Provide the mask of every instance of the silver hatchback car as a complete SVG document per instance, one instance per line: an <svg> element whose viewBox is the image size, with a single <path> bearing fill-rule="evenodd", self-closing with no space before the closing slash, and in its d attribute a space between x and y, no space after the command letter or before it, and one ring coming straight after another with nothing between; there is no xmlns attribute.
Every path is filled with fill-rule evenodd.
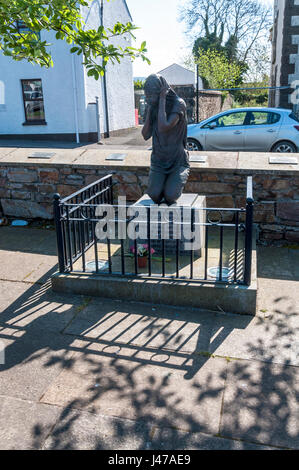
<svg viewBox="0 0 299 470"><path fill-rule="evenodd" d="M263 108L238 108L223 112L213 116L197 124L192 124L188 125L187 143L188 150L223 151L245 151L268 152L284 152L282 153L298 152L299 146L299 119L294 115L290 109L272 108Z"/></svg>

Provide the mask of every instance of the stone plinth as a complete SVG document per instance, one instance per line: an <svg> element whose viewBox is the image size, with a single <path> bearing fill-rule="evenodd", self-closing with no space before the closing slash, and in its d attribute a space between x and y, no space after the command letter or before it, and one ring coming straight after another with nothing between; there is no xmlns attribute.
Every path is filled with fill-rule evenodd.
<svg viewBox="0 0 299 470"><path fill-rule="evenodd" d="M151 247L158 253L162 253L162 240L164 240L165 250L165 254L175 254L177 247L177 240L179 241L178 246L179 253L183 255L189 254L192 248L196 255L201 256L201 251L204 247L205 243L205 229L204 224L206 220L206 211L202 209L206 207L206 197L195 194L182 194L182 195L176 203L170 206L163 204L158 205L154 203L150 197L146 194L133 205L134 209L139 207L143 209L138 218L139 226L143 225L144 232L148 233L148 220L147 213L150 212ZM148 237L137 238L137 243L140 244L148 243ZM132 247L133 243L131 240L130 244Z"/></svg>

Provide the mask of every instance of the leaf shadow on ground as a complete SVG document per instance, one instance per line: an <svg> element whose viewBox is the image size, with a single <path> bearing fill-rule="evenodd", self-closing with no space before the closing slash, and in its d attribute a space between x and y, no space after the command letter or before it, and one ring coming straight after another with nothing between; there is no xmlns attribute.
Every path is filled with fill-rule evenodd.
<svg viewBox="0 0 299 470"><path fill-rule="evenodd" d="M273 309L266 318L219 314L194 310L120 302L54 293L49 289L49 273L37 284L32 286L1 314L0 338L7 343L5 365L0 366L1 374L15 372L11 382L18 388L18 368L27 364L34 366L34 377L37 382L38 402L58 407L57 416L50 430L37 420L31 430L32 448L63 449L227 449L252 449L262 446L274 446L285 448L299 448L298 409L299 379L294 345L298 337L298 307L289 299L276 295ZM242 357L238 357L239 347L228 357L217 353L232 334L244 335L242 344L247 349ZM253 322L264 332L255 340L251 337L245 338Z"/></svg>

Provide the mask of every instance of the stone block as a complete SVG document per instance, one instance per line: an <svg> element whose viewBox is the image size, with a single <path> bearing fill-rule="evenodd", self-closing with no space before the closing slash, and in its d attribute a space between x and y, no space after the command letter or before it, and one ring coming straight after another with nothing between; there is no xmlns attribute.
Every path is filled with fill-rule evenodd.
<svg viewBox="0 0 299 470"><path fill-rule="evenodd" d="M72 194L73 193L77 192L79 188L76 186L60 184L58 185L57 186L57 191L60 195L62 197L66 197Z"/></svg>
<svg viewBox="0 0 299 470"><path fill-rule="evenodd" d="M140 186L136 184L121 184L116 187L116 189L118 196L126 196L127 200L130 201L137 201L143 195Z"/></svg>
<svg viewBox="0 0 299 470"><path fill-rule="evenodd" d="M284 219L290 220L299 221L299 199L298 201L290 202L278 202L277 205L277 217Z"/></svg>
<svg viewBox="0 0 299 470"><path fill-rule="evenodd" d="M210 182L188 182L186 185L186 192L188 192L200 194L219 194L228 193L232 194L235 188L233 185L224 183Z"/></svg>
<svg viewBox="0 0 299 470"><path fill-rule="evenodd" d="M212 208L234 208L235 206L232 196L207 196L206 199L207 207Z"/></svg>
<svg viewBox="0 0 299 470"><path fill-rule="evenodd" d="M31 193L27 191L18 191L14 190L16 191L12 191L12 196L14 199L21 200L30 200L31 198Z"/></svg>
<svg viewBox="0 0 299 470"><path fill-rule="evenodd" d="M0 188L0 198L10 198L11 196L11 191L5 188Z"/></svg>
<svg viewBox="0 0 299 470"><path fill-rule="evenodd" d="M84 177L83 175L75 174L69 174L71 175L67 175L64 181L65 181L66 184L77 184L83 187L84 183Z"/></svg>
<svg viewBox="0 0 299 470"><path fill-rule="evenodd" d="M289 241L299 243L299 231L287 231L285 234L285 239Z"/></svg>
<svg viewBox="0 0 299 470"><path fill-rule="evenodd" d="M23 182L27 183L36 182L38 178L37 176L37 172L35 171L28 171L25 169L18 169L14 170L10 170L7 175L7 177L9 181L18 183L19 182Z"/></svg>
<svg viewBox="0 0 299 470"><path fill-rule="evenodd" d="M57 186L52 184L38 184L37 187L38 192L44 194L50 193L53 194L57 192Z"/></svg>
<svg viewBox="0 0 299 470"><path fill-rule="evenodd" d="M53 219L53 214L51 213L50 206L47 208L36 202L23 200L1 199L1 203L4 215L9 216L27 218L31 219L32 218Z"/></svg>
<svg viewBox="0 0 299 470"><path fill-rule="evenodd" d="M260 238L262 239L271 241L272 240L282 240L283 238L283 233L262 232Z"/></svg>
<svg viewBox="0 0 299 470"><path fill-rule="evenodd" d="M59 174L58 170L54 169L44 169L39 171L39 178L41 182L46 183L57 183L59 180Z"/></svg>
<svg viewBox="0 0 299 470"><path fill-rule="evenodd" d="M85 178L85 185L87 186L95 182L101 178L102 177L94 173L92 174L88 174Z"/></svg>
<svg viewBox="0 0 299 470"><path fill-rule="evenodd" d="M271 186L271 190L280 190L289 189L290 187L290 183L289 179L277 179L275 178L272 182Z"/></svg>
<svg viewBox="0 0 299 470"><path fill-rule="evenodd" d="M127 172L122 172L116 175L115 174L115 178L118 182L123 183L137 183L137 176L135 173Z"/></svg>
<svg viewBox="0 0 299 470"><path fill-rule="evenodd" d="M214 174L202 173L201 178L202 181L205 182L218 182L219 180L218 176Z"/></svg>

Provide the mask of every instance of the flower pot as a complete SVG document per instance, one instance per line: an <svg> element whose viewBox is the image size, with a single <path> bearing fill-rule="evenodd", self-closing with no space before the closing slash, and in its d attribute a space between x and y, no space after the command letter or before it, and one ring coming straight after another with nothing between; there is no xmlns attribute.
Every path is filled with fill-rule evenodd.
<svg viewBox="0 0 299 470"><path fill-rule="evenodd" d="M147 257L145 256L143 257L138 257L138 267L141 268L145 268L147 265Z"/></svg>

